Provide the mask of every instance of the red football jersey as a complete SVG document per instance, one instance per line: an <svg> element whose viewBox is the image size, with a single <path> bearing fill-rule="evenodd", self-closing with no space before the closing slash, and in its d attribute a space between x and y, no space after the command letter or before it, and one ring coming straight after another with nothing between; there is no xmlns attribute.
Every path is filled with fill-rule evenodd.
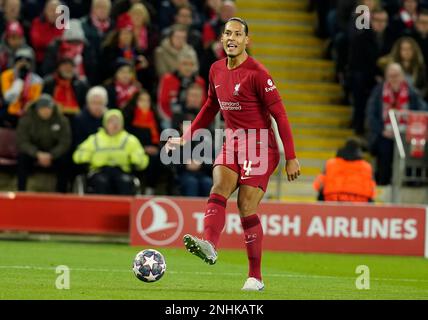
<svg viewBox="0 0 428 320"><path fill-rule="evenodd" d="M227 59L223 59L214 63L210 71L209 88L209 102L212 106L220 109L221 113L224 118L227 128L234 129L252 129L271 128L271 122L270 113L268 107L273 104L282 100L275 86L271 77L263 66L251 57L248 57L244 62L235 69L231 70L227 69Z"/></svg>
<svg viewBox="0 0 428 320"><path fill-rule="evenodd" d="M283 143L286 156L286 159L295 159L294 145L291 131L280 95L271 77L265 67L249 56L246 60L236 68L231 70L227 69L227 58L215 62L211 67L209 77L209 86L208 99L189 129L184 136L184 140L190 140L190 134L193 134L197 129L207 127L212 121L219 110L225 120L226 128L234 130L241 129L271 129L271 121L270 114L274 117L278 125L279 134Z"/></svg>

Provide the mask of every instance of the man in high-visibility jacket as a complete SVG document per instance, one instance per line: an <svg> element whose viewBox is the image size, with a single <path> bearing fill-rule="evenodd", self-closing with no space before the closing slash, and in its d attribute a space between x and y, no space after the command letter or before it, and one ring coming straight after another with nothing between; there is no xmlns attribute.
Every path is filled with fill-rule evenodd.
<svg viewBox="0 0 428 320"><path fill-rule="evenodd" d="M313 183L314 189L319 192L318 200L333 201L362 202L372 202L375 196L375 190L376 184L373 178L373 172L371 164L362 159L362 152L358 140L350 138L346 143L344 147L339 149L335 158L330 159L327 161L324 173L318 176Z"/></svg>
<svg viewBox="0 0 428 320"><path fill-rule="evenodd" d="M138 139L123 129L123 117L120 110L114 109L106 112L103 118L103 128L100 128L98 132L89 136L85 141L80 144L73 155L73 159L76 164L89 164L90 171L88 183L94 189L94 193L103 194L135 194L132 172L134 170L138 171L143 170L148 166L149 159Z"/></svg>

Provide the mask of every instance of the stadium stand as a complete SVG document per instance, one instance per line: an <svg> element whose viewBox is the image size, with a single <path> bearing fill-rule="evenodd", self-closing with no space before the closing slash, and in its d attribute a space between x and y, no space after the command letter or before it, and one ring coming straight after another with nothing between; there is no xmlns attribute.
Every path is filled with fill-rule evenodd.
<svg viewBox="0 0 428 320"><path fill-rule="evenodd" d="M269 187L267 198L304 202L315 202L317 197L312 187L313 180L323 169L326 160L333 157L340 146L350 137L356 134L364 141L370 136L370 127L356 128L352 118L357 107L365 104L375 84L382 81L382 69L388 61L400 63L410 84L420 87L419 92L425 92L426 82L413 80L426 78L427 67L423 73L421 58L427 57L427 0L383 1L351 0L274 0L198 1L194 0L172 1L139 0L137 5L128 0L96 0L85 2L84 6L75 5L79 2L70 0L62 2L71 9L71 30L60 32L51 39L44 33L41 40L34 35L42 35L41 29L53 28L54 15L52 9L59 1L50 1L35 6L34 1L23 0L18 1L5 1L0 10L0 29L2 40L0 48L1 73L10 68L14 62L13 48L30 45L35 52L37 63L32 70L46 81L54 79L61 87L50 94L62 101L79 102L79 109L86 110L81 101L84 93L72 99L66 93L71 91L67 81L60 81L58 74L50 72L67 59L75 65L76 77L90 89L100 84L110 90L109 108L114 108L117 101L128 101L131 96L126 86L112 76L118 65L130 64L137 75L133 79L149 92L154 116L150 116L152 129L161 127L161 117L154 111L159 110L159 77L156 72L156 49L166 42L170 32L180 20L190 36L187 42L198 58L200 76L207 82L207 71L211 63L223 54L218 41L223 21L232 15L241 16L249 22L251 43L249 52L269 69L283 97L296 141L297 153L302 166L302 178L292 185L285 183L281 163ZM371 37L370 31L355 30L353 25L358 17L354 8L360 4L369 6L374 13L384 8L388 16L386 37L376 35L383 47L372 58L371 62L376 70L365 89L363 103L355 100L359 75L353 74L358 58L352 45ZM155 188L148 186L151 194L176 194L174 171L165 166L161 168L160 179ZM35 191L51 191L55 183L51 176L35 174L29 181L28 189ZM402 36L412 37L420 47L420 54L413 41L403 41L411 44L410 54L418 57L416 64L399 52L400 44L392 53L393 43ZM16 191L16 182L12 169L0 170L0 190ZM391 185L377 187L376 201L390 201ZM3 95L0 107L0 126L10 127L5 112L9 106ZM375 164L375 152L365 152L364 158ZM71 156L78 143L74 140L68 152L71 164ZM144 113L136 107L128 119ZM185 98L188 86L180 87L180 96ZM68 116L72 128L76 128L73 117ZM420 194L420 189L412 190L410 194ZM358 118L360 124L368 121ZM72 180L68 186L71 193ZM385 15L377 14L380 20ZM178 96L173 91L169 96ZM148 187L143 181L142 188ZM4 145L1 150L9 150ZM153 148L152 142L147 148Z"/></svg>

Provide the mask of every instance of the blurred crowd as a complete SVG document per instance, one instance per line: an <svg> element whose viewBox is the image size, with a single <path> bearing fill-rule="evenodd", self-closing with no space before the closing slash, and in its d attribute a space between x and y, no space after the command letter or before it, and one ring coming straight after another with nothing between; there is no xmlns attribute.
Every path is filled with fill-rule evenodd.
<svg viewBox="0 0 428 320"><path fill-rule="evenodd" d="M380 185L387 185L391 183L394 142L394 137L388 113L391 109L397 110L400 130L404 132L407 122L406 110L427 110L428 92L428 0L319 0L313 2L318 18L317 36L329 40L328 55L334 60L337 79L344 89L345 93L344 103L352 105L353 109L351 126L357 135L365 140L372 155L376 157L376 182ZM359 11L355 9L362 4L367 11ZM368 22L368 28L358 27Z"/></svg>
<svg viewBox="0 0 428 320"><path fill-rule="evenodd" d="M138 185L147 194L158 193L160 177L166 177L167 193L191 196L207 196L211 185L211 173L203 164L192 162L173 168L162 165L159 158L161 129L171 128L181 130L181 120L192 120L204 102L207 89L207 79L210 65L224 55L220 41L221 30L225 21L235 15L236 7L234 1L224 0L4 0L0 2L0 143L3 154L5 144L12 143L11 135L16 134L16 171L18 178L18 190L26 191L28 178L34 170L47 170L57 173L57 192L70 192L77 176L84 175L85 192L116 194L134 194ZM67 5L71 20L65 21L60 5Z"/></svg>

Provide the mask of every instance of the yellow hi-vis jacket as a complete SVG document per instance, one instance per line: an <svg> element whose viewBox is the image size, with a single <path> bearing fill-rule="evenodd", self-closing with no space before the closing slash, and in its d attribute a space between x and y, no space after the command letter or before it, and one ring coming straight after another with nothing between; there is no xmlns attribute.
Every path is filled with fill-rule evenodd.
<svg viewBox="0 0 428 320"><path fill-rule="evenodd" d="M90 171L95 171L100 168L105 166L112 167L120 167L123 171L128 173L132 171L132 166L134 166L136 170L143 170L148 166L149 158L145 153L143 148L138 139L124 130L113 136L108 135L104 128L100 128L98 132L89 136L86 140L79 145L73 155L73 159L76 164L80 164L89 163L90 167Z"/></svg>

